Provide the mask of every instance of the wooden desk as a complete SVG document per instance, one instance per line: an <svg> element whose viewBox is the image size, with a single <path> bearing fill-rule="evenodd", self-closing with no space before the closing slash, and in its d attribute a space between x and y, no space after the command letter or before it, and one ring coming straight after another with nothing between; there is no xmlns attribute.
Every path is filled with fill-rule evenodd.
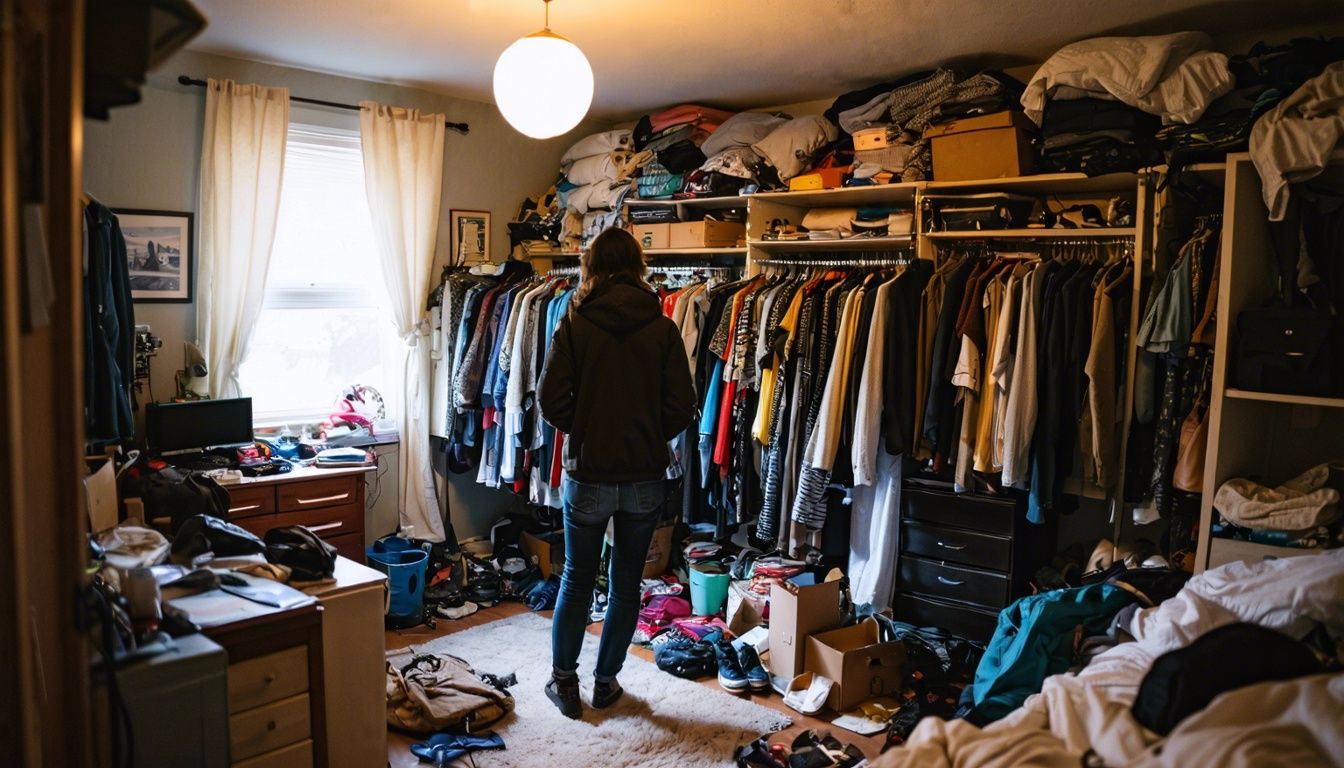
<svg viewBox="0 0 1344 768"><path fill-rule="evenodd" d="M271 528L298 525L305 526L336 548L340 554L357 562L363 562L365 545L365 476L376 467L329 468L299 467L288 473L256 478L244 478L240 481L222 485L230 496L229 521L261 537Z"/></svg>

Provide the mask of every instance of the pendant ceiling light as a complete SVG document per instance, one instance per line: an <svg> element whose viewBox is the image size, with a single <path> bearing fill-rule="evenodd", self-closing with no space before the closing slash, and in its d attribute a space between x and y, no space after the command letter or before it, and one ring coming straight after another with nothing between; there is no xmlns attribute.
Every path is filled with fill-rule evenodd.
<svg viewBox="0 0 1344 768"><path fill-rule="evenodd" d="M545 26L542 30L518 39L501 54L495 66L493 77L493 90L496 103L504 118L518 131L530 137L542 139L564 134L577 125L589 111L594 89L593 73L587 59L576 45L549 30L549 0L542 0L545 4Z"/></svg>

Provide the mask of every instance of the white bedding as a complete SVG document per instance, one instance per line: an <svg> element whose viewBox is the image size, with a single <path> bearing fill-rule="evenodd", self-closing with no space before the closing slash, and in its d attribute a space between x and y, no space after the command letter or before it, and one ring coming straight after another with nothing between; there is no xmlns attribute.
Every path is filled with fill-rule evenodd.
<svg viewBox="0 0 1344 768"><path fill-rule="evenodd" d="M1301 638L1322 621L1336 638L1344 635L1344 549L1313 556L1283 559L1254 564L1232 563L1192 578L1178 596L1136 614L1129 630L1136 639L1103 653L1077 675L1063 674L1046 678L1041 691L1004 719L981 729L962 721L947 722L931 717L920 722L903 748L890 750L871 764L875 767L914 766L1078 766L1080 757L1091 748L1106 766L1178 766L1344 765L1344 675L1327 675L1247 687L1218 696L1206 709L1184 720L1165 740L1141 728L1129 711L1143 677L1157 656L1186 645L1209 630L1235 622L1253 622Z"/></svg>

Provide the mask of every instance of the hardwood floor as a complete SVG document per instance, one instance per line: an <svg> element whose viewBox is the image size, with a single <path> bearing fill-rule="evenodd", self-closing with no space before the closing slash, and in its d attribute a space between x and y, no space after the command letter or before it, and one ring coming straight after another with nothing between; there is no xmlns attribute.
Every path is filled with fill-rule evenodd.
<svg viewBox="0 0 1344 768"><path fill-rule="evenodd" d="M502 603L459 620L439 619L435 630L422 626L406 630L388 630L385 634L385 647L389 650L399 649L526 612L528 608L518 603ZM828 724L835 716L827 713L821 718L804 716L785 706L780 695L772 693L767 696L753 696L752 701L785 714L793 720L792 726L772 736L771 742L790 743L798 733L808 729L829 730L840 742L856 744L870 759L879 755L884 736L880 734L868 738ZM390 730L388 742L388 759L390 768L410 768L421 765L408 747L419 739ZM650 650L640 646L631 646L631 654L652 663L653 655ZM717 681L711 678L700 682L711 688L718 689ZM595 635L600 634L601 624L592 624L588 631ZM542 612L543 616L550 618L552 612Z"/></svg>

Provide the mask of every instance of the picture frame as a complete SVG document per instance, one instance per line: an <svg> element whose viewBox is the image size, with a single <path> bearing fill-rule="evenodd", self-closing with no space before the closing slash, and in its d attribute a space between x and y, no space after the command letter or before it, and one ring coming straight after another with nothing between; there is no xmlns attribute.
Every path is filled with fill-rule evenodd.
<svg viewBox="0 0 1344 768"><path fill-rule="evenodd" d="M113 208L112 212L117 216L126 245L132 300L137 303L192 303L194 296L194 214L190 212Z"/></svg>
<svg viewBox="0 0 1344 768"><path fill-rule="evenodd" d="M450 210L451 233L449 262L456 266L473 266L491 261L491 213L487 211L467 210Z"/></svg>

